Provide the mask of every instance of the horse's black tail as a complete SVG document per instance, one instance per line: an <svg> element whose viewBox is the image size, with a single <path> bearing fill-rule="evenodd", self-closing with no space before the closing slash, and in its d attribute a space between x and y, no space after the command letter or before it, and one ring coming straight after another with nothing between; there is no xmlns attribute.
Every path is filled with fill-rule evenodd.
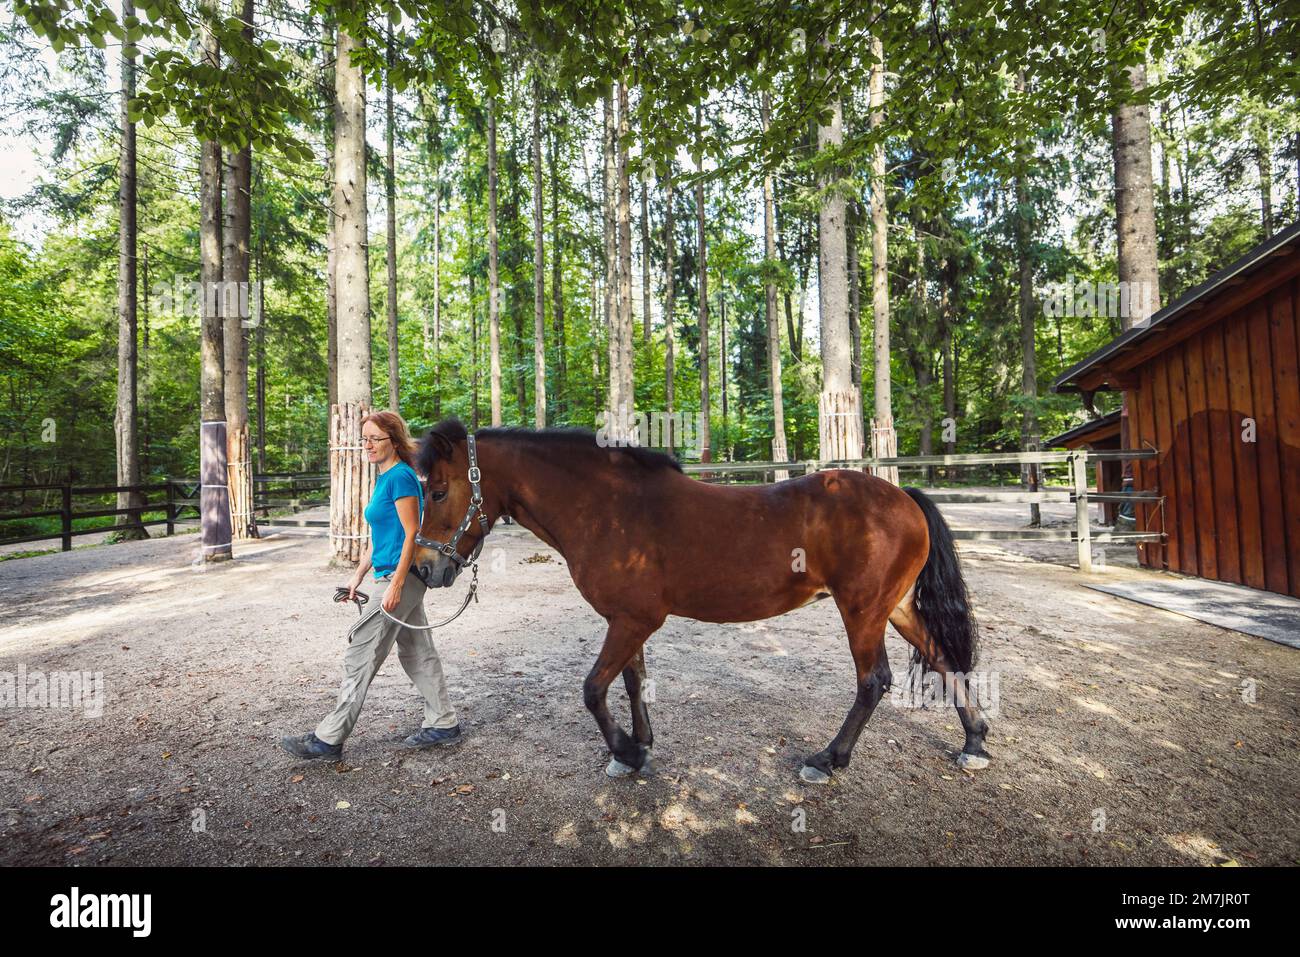
<svg viewBox="0 0 1300 957"><path fill-rule="evenodd" d="M905 492L917 503L926 519L930 542L928 558L916 582L913 601L929 635L939 645L949 666L964 673L971 672L977 656L978 630L969 602L966 586L950 529L933 501L918 488L904 488ZM915 667L923 663L919 652L914 652L912 663Z"/></svg>

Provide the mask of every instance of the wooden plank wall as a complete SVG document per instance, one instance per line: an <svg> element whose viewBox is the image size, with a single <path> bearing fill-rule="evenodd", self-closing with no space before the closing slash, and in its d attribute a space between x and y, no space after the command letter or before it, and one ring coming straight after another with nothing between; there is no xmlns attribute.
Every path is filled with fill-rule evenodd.
<svg viewBox="0 0 1300 957"><path fill-rule="evenodd" d="M1300 597L1300 279L1296 277L1192 336L1159 353L1137 369L1138 387L1129 394L1130 429L1135 447L1158 447L1160 459L1135 462L1135 485L1141 489L1157 489L1166 496L1163 517L1154 506L1137 506L1138 528L1167 531L1167 543L1139 545L1142 564ZM1249 441L1247 418L1255 420L1254 442Z"/></svg>

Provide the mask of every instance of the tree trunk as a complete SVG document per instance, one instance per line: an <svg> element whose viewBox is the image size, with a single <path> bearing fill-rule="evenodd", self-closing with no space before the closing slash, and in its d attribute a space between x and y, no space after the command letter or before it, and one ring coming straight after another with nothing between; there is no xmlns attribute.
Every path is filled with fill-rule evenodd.
<svg viewBox="0 0 1300 957"><path fill-rule="evenodd" d="M1033 288L1033 268L1029 249L1033 240L1030 219L1033 214L1028 190L1026 165L1030 160L1030 150L1022 141L1018 146L1020 162L1015 179L1015 194L1016 208L1015 223L1019 289L1019 310L1022 363L1021 395L1024 401L1021 425L1021 451L1038 451L1040 438L1035 404L1037 399L1036 358L1036 305ZM1039 470L1037 465L1025 464L1021 468L1022 485L1029 491L1037 491L1039 487ZM1030 503L1030 527L1038 527L1041 523L1041 510L1038 503ZM1017 75L1016 86L1020 94L1026 94L1025 70L1021 69Z"/></svg>
<svg viewBox="0 0 1300 957"><path fill-rule="evenodd" d="M256 273L259 292L258 301L259 308L256 329L256 350L257 366L255 390L256 390L258 439L257 443L258 461L257 471L264 474L267 470L266 445L266 380L265 357L265 299L261 292L264 233L259 229L258 253L256 259Z"/></svg>
<svg viewBox="0 0 1300 957"><path fill-rule="evenodd" d="M540 78L535 71L533 86L532 143L534 271L534 416L535 428L542 429L547 425L545 334L545 272L542 151L541 138L541 87Z"/></svg>
<svg viewBox="0 0 1300 957"><path fill-rule="evenodd" d="M479 339L479 330L475 299L475 272L471 267L468 271L468 305L470 317L471 345L471 399L472 403L471 414L471 430L477 430L479 426L479 399L480 373L478 357ZM476 250L474 240L473 207L472 198L467 196L466 210L468 223L467 236L470 253L469 262L475 262Z"/></svg>
<svg viewBox="0 0 1300 957"><path fill-rule="evenodd" d="M504 291L506 299L505 313L509 318L514 331L511 340L514 356L512 380L515 388L517 414L521 421L526 420L528 407L527 384L529 377L526 372L524 323L523 319L522 286L517 280L517 268L522 261L522 249L513 241L519 234L519 213L523 199L524 175L519 162L519 148L521 136L516 126L510 123L510 146L506 156L506 178L510 185L507 198L502 207L498 234L505 234L508 240L502 252L502 263L511 273L512 280Z"/></svg>
<svg viewBox="0 0 1300 957"><path fill-rule="evenodd" d="M137 197L135 124L129 120L128 103L135 94L136 49L126 44L122 53L120 87L119 232L118 283L118 358L115 421L116 453L116 484L121 485L139 485L141 481L138 428L137 343ZM142 511L116 516L116 524L130 526L118 535L124 539L138 539L150 537L142 523ZM142 492L118 492L116 508L142 508L146 500ZM122 17L134 16L134 0L123 0Z"/></svg>
<svg viewBox="0 0 1300 957"><path fill-rule="evenodd" d="M648 196L651 185L643 180L641 194L641 251L643 343L649 344L651 335L651 263L649 205Z"/></svg>
<svg viewBox="0 0 1300 957"><path fill-rule="evenodd" d="M820 458L824 460L854 459L862 457L862 445L857 423L857 397L851 374L852 353L849 323L849 296L847 267L846 200L837 187L839 170L824 172L820 186L827 192L819 210L818 235L819 267L818 277L821 353L823 381L819 402ZM827 151L843 144L841 102L837 99L830 104L831 118L829 125L817 127L818 150Z"/></svg>
<svg viewBox="0 0 1300 957"><path fill-rule="evenodd" d="M1122 104L1115 108L1112 119L1117 239L1118 277L1122 290L1128 290L1130 309L1121 309L1121 328L1126 330L1135 325L1145 325L1159 307L1160 292L1152 175L1149 113L1146 105ZM1127 79L1135 91L1146 86L1145 67L1141 64L1127 68ZM1128 398L1125 392L1121 407L1121 446L1128 448ZM1122 472L1122 485L1132 487L1132 462L1125 461Z"/></svg>
<svg viewBox="0 0 1300 957"><path fill-rule="evenodd" d="M721 409L722 417L722 444L721 455L724 460L731 460L731 440L729 424L729 414L727 380L727 370L728 354L726 332L726 314L725 275L720 272L719 281L719 321L720 343L719 357Z"/></svg>
<svg viewBox="0 0 1300 957"><path fill-rule="evenodd" d="M783 462L789 460L785 430L779 319L777 311L777 286L770 279L765 285L766 346L768 363L767 376L773 416L772 461ZM768 268L773 269L777 264L777 255L775 231L775 209L774 176L768 171L763 181L764 225L764 250ZM764 91L761 98L760 115L763 130L765 134L770 126L771 104L770 92ZM780 480L788 476L788 472L778 472L776 478Z"/></svg>
<svg viewBox="0 0 1300 957"><path fill-rule="evenodd" d="M556 385L554 407L554 420L559 422L567 419L567 397L566 388L567 368L562 265L563 245L562 241L558 157L560 132L553 122L550 141L549 162L551 181L552 210L552 323L554 346L556 355L555 376Z"/></svg>
<svg viewBox="0 0 1300 957"><path fill-rule="evenodd" d="M665 410L670 423L674 421L673 417L675 396L674 377L675 270L674 203L671 159L665 178L665 264L664 334L665 340ZM670 454L676 445L675 426L671 425L666 443Z"/></svg>
<svg viewBox="0 0 1300 957"><path fill-rule="evenodd" d="M616 229L617 185L615 142L615 118L612 88L605 96L603 102L603 135L602 139L605 273L604 278L604 320L608 344L608 386L606 408L606 426L616 428L611 421L619 415L622 398L618 393L619 378L616 371L619 367L618 353L620 342L617 332L618 249Z"/></svg>
<svg viewBox="0 0 1300 957"><path fill-rule="evenodd" d="M334 158L335 272L339 354L338 403L331 440L331 535L335 562L354 565L365 551L367 532L362 513L373 489L376 473L360 446L360 418L370 409L372 398L367 213L367 177L365 144L366 112L365 83L359 67L352 62L353 38L342 29L338 30L335 66L335 95L337 103Z"/></svg>
<svg viewBox="0 0 1300 957"><path fill-rule="evenodd" d="M953 320L951 312L950 290L954 283L948 259L941 262L940 305L940 321L942 326L943 406L946 419L943 430L946 455L955 454L956 405L955 391L956 387L953 347L954 349Z"/></svg>
<svg viewBox="0 0 1300 957"><path fill-rule="evenodd" d="M488 243L488 291L491 425L495 427L502 425L502 379L500 353L500 329L499 246L497 226L498 202L498 179L496 105L494 99L489 99L487 107L488 133L488 217L487 225Z"/></svg>
<svg viewBox="0 0 1300 957"><path fill-rule="evenodd" d="M200 169L201 328L201 396L200 473L201 544L204 562L228 560L232 557L229 491L227 481L227 456L224 367L224 333L219 303L222 279L222 151L218 141L203 141ZM220 53L218 41L205 20L202 30L201 47L204 65L214 68L220 67Z"/></svg>
<svg viewBox="0 0 1300 957"><path fill-rule="evenodd" d="M618 82L618 133L617 166L618 195L617 212L618 278L618 302L617 317L618 359L619 433L622 438L629 439L635 400L633 388L633 321L632 306L630 182L628 166L628 89L624 80Z"/></svg>
<svg viewBox="0 0 1300 957"><path fill-rule="evenodd" d="M705 188L702 181L697 181L695 191L697 231L698 266L697 293L698 302L700 398L700 449L702 462L712 462L709 350L707 271L707 244L705 228L706 206ZM703 173L702 143L697 158L697 173ZM696 127L703 127L701 107L696 106Z"/></svg>
<svg viewBox="0 0 1300 957"><path fill-rule="evenodd" d="M328 153L326 176L328 194L326 230L327 267L326 274L328 404L331 409L338 403L338 344L336 278L336 218L332 205L335 192L335 134L338 118L338 102L334 92L334 84L326 84L326 118L325 137ZM336 50L332 18L328 15L323 18L322 70L331 69Z"/></svg>
<svg viewBox="0 0 1300 957"><path fill-rule="evenodd" d="M1130 309L1121 318L1122 329L1145 324L1158 307L1159 283L1153 185L1149 111L1147 105L1123 104L1115 109L1112 120L1115 180L1119 280L1129 292ZM1145 66L1128 67L1128 79L1135 91L1146 87Z"/></svg>
<svg viewBox="0 0 1300 957"><path fill-rule="evenodd" d="M860 269L858 250L858 205L855 200L846 208L846 227L847 271L849 291L849 338L851 346L850 376L854 387L858 393L858 423L859 435L865 434L865 425L861 398L862 382L861 302L859 275Z"/></svg>
<svg viewBox="0 0 1300 957"><path fill-rule="evenodd" d="M233 536L236 540L258 538L253 505L254 488L250 447L248 404L248 342L244 331L249 318L248 305L252 300L250 285L251 208L251 148L247 146L229 154L225 174L225 199L223 229L223 305L226 309L224 317L224 399L227 423L228 481L231 504ZM244 23L242 33L247 42L252 40L253 0L233 0L233 11ZM238 302L239 308L230 309L231 302Z"/></svg>
<svg viewBox="0 0 1300 957"><path fill-rule="evenodd" d="M792 355L796 363L802 362L802 318L796 335L796 329L793 312L793 299L792 290L788 288L782 291L787 330ZM790 262L786 246L785 237L786 231L785 227L787 218L780 203L776 201L774 192L774 210L776 229L776 243L779 256L782 262ZM775 181L773 187L775 191Z"/></svg>
<svg viewBox="0 0 1300 957"><path fill-rule="evenodd" d="M389 410L400 413L400 380L397 291L395 152L394 90L391 75L394 59L393 23L390 15L387 32L385 91L385 130L386 152L385 183L386 211L386 270L387 274L386 309L388 357Z"/></svg>
<svg viewBox="0 0 1300 957"><path fill-rule="evenodd" d="M441 416L441 280L441 214L442 196L440 170L441 165L439 160L438 174L435 180L434 237L434 248L433 333L434 393L433 408L435 419Z"/></svg>
<svg viewBox="0 0 1300 957"><path fill-rule="evenodd" d="M1267 239L1273 234L1272 189L1272 150L1270 133L1265 120L1258 116L1253 123L1252 136L1258 173L1261 205L1261 214L1263 238Z"/></svg>
<svg viewBox="0 0 1300 957"><path fill-rule="evenodd" d="M887 239L888 217L886 201L886 159L883 141L873 146L871 160L872 277L873 324L874 400L871 449L872 458L897 456L897 439L892 413L892 385L890 363L890 325ZM883 126L885 105L883 43L879 36L872 36L870 45L873 59L869 80L871 114L868 122L873 131ZM890 466L873 470L876 475L898 485L898 469Z"/></svg>

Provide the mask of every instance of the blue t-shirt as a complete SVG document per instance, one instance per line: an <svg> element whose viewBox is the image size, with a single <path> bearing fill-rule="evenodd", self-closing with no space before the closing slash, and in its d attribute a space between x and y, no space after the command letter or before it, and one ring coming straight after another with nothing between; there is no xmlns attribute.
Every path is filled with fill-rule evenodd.
<svg viewBox="0 0 1300 957"><path fill-rule="evenodd" d="M375 580L395 571L405 542L405 533L395 503L398 498L414 496L418 503L418 513L422 521L423 493L416 471L400 460L386 471L378 475L371 500L365 508L364 515L371 528L372 560Z"/></svg>

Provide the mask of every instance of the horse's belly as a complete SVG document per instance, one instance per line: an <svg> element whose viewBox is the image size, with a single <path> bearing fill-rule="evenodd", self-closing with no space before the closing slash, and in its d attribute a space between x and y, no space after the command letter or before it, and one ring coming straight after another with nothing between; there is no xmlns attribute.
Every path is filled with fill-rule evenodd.
<svg viewBox="0 0 1300 957"><path fill-rule="evenodd" d="M715 587L700 591L686 590L671 602L670 614L702 621L719 623L757 621L777 616L808 604L828 594L823 586L801 582L767 587L756 586L735 588Z"/></svg>

